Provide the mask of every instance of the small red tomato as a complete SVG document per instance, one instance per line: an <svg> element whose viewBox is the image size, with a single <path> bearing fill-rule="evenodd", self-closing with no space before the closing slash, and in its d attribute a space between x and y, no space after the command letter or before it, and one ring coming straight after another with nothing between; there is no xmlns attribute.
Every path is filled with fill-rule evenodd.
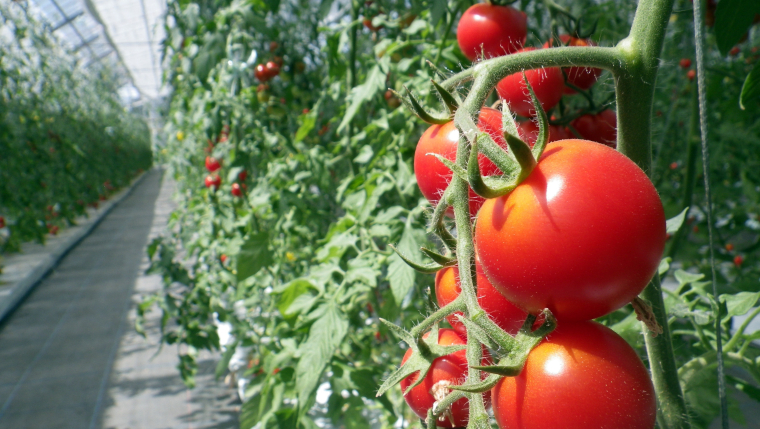
<svg viewBox="0 0 760 429"><path fill-rule="evenodd" d="M739 267L743 264L744 260L742 256L738 255L734 257L733 262L735 266Z"/></svg>
<svg viewBox="0 0 760 429"><path fill-rule="evenodd" d="M271 42L270 43L269 50L270 52L274 52L278 47L279 46L278 42L274 41L273 41Z"/></svg>
<svg viewBox="0 0 760 429"><path fill-rule="evenodd" d="M689 70L687 73L687 78L691 81L693 81L696 76L696 71L694 70Z"/></svg>
<svg viewBox="0 0 760 429"><path fill-rule="evenodd" d="M57 235L58 231L59 231L59 227L55 225L47 224L47 226L48 230L51 235Z"/></svg>
<svg viewBox="0 0 760 429"><path fill-rule="evenodd" d="M247 176L247 172L246 170L242 170L238 175L238 180L242 182L243 182L246 180Z"/></svg>
<svg viewBox="0 0 760 429"><path fill-rule="evenodd" d="M280 65L273 61L270 61L266 63L266 71L270 79L276 76L280 73Z"/></svg>
<svg viewBox="0 0 760 429"><path fill-rule="evenodd" d="M546 67L524 71L525 75L532 87L543 109L547 111L554 107L561 99L564 88L564 79L561 69L557 67ZM508 76L497 83L496 89L500 97L506 101L513 112L524 117L530 117L535 116L535 109L532 103L522 72L518 72ZM535 50L537 48L525 48L517 53Z"/></svg>
<svg viewBox="0 0 760 429"><path fill-rule="evenodd" d="M534 145L538 137L539 128L537 123L531 120L517 122L519 137L531 146ZM549 125L549 137L548 142L551 142L560 140L574 138L567 128L555 125Z"/></svg>
<svg viewBox="0 0 760 429"><path fill-rule="evenodd" d="M236 197L241 197L242 195L242 191L240 185L237 183L233 183L231 187L231 194Z"/></svg>
<svg viewBox="0 0 760 429"><path fill-rule="evenodd" d="M739 54L740 53L740 49L738 46L734 46L729 52L730 57L731 56L735 56Z"/></svg>
<svg viewBox="0 0 760 429"><path fill-rule="evenodd" d="M267 68L264 64L258 64L255 68L254 76L261 82L265 82L271 79L272 76L269 75Z"/></svg>
<svg viewBox="0 0 760 429"><path fill-rule="evenodd" d="M699 228L698 226L694 226L692 229L692 230L694 233L698 233L699 232Z"/></svg>
<svg viewBox="0 0 760 429"><path fill-rule="evenodd" d="M214 190L218 189L221 184L221 178L217 175L208 175L205 179L205 186L208 188L214 187Z"/></svg>
<svg viewBox="0 0 760 429"><path fill-rule="evenodd" d="M571 124L581 136L585 139L606 145L612 148L616 148L617 132L617 128L616 113L612 110L607 109L596 115L584 115L574 120Z"/></svg>
<svg viewBox="0 0 760 429"><path fill-rule="evenodd" d="M225 263L227 259L227 255L226 254L222 254L220 257L220 260L223 265Z"/></svg>
<svg viewBox="0 0 760 429"><path fill-rule="evenodd" d="M585 67L568 67L563 69L567 76L567 82L583 90L587 90L593 86L603 72L601 68ZM596 46L596 43L589 39L584 39L573 37L567 34L563 34L559 36L562 46L575 47L581 47ZM564 87L564 94L575 94L575 91L569 87ZM551 41L544 43L543 48L550 48L552 44Z"/></svg>
<svg viewBox="0 0 760 429"><path fill-rule="evenodd" d="M595 322L560 323L556 330L531 351L520 374L514 377L503 377L491 391L494 413L499 429L531 429L548 428L579 429L601 428L654 429L657 411L655 392L647 370L636 353L626 341L610 329Z"/></svg>
<svg viewBox="0 0 760 429"><path fill-rule="evenodd" d="M414 170L418 185L422 193L433 205L437 203L451 180L452 171L431 154L438 154L450 160L455 161L459 136L459 132L452 121L442 125L432 125L421 136L415 151L414 162ZM507 145L502 133L502 126L501 111L489 108L483 108L480 112L478 123L478 128L491 136L497 144L506 149ZM479 154L479 162L481 173L485 176L499 174L498 168L485 155ZM469 212L474 216L485 200L470 190ZM453 209L449 208L449 214L453 216Z"/></svg>
<svg viewBox="0 0 760 429"><path fill-rule="evenodd" d="M205 160L205 166L208 171L212 173L215 172L221 168L221 166L219 160L213 157L207 156Z"/></svg>
<svg viewBox="0 0 760 429"><path fill-rule="evenodd" d="M684 69L689 69L692 63L690 59L688 58L682 58L679 63L680 67Z"/></svg>
<svg viewBox="0 0 760 429"><path fill-rule="evenodd" d="M483 53L486 59L510 54L522 48L526 40L527 32L527 17L525 13L508 6L503 6L481 3L469 7L460 18L457 31L457 39L460 49L469 60L474 61Z"/></svg>
<svg viewBox="0 0 760 429"><path fill-rule="evenodd" d="M4 228L5 226L5 221L4 217L0 216L0 228Z"/></svg>
<svg viewBox="0 0 760 429"><path fill-rule="evenodd" d="M274 375L278 374L281 370L279 367L277 368L275 368L272 372L273 376Z"/></svg>
<svg viewBox="0 0 760 429"><path fill-rule="evenodd" d="M494 322L503 329L513 335L519 330L528 314L516 307L495 289L483 272L480 264L476 262L477 290L478 302L483 309ZM435 292L439 307L443 307L458 297L461 292L459 273L458 267L447 267L437 272L435 279ZM458 333L465 335L466 329L463 323L457 318L457 314L462 315L458 312L447 316L447 320Z"/></svg>
<svg viewBox="0 0 760 429"><path fill-rule="evenodd" d="M678 163L676 162L672 162L669 167L672 170L674 170L678 168Z"/></svg>
<svg viewBox="0 0 760 429"><path fill-rule="evenodd" d="M421 418L426 418L428 411L437 400L436 396L447 393L449 389L444 389L446 385L461 384L467 374L468 368L465 350L461 350L434 360L423 382L412 389L403 397L412 410ZM439 427L467 427L469 412L468 403L465 397L457 401L449 409L450 419L442 416L436 423ZM439 335L438 344L443 346L454 345L465 345L467 341L453 330L449 329L439 329ZM418 379L419 373L413 373L400 382L402 393ZM412 356L412 349L408 349L402 360L402 365ZM490 360L484 352L483 364L487 365ZM425 338L430 334L424 334Z"/></svg>
<svg viewBox="0 0 760 429"><path fill-rule="evenodd" d="M732 243L728 243L725 245L725 249L730 252L731 251L734 249L734 245Z"/></svg>
<svg viewBox="0 0 760 429"><path fill-rule="evenodd" d="M302 114L306 115L307 114L311 111L309 110L311 109L305 108L302 110Z"/></svg>

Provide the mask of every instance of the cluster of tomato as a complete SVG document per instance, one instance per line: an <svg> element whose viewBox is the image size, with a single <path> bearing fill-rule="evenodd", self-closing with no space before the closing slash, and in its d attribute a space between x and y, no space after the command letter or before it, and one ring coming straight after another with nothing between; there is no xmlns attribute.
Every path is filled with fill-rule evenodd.
<svg viewBox="0 0 760 429"><path fill-rule="evenodd" d="M209 173L206 177L204 181L206 188L211 188L216 191L221 185L222 180L218 172L221 168L221 161L214 157L207 156L205 160L205 166ZM238 181L241 183L233 183L231 186L231 194L236 197L242 197L244 192L246 189L245 181L247 177L247 172L244 170L238 174Z"/></svg>
<svg viewBox="0 0 760 429"><path fill-rule="evenodd" d="M531 352L520 375L504 378L483 398L492 403L499 428L529 428L550 427L573 428L617 427L653 429L656 412L655 392L646 369L634 350L611 329L592 321L626 305L639 295L656 272L666 241L664 210L656 190L646 174L628 158L615 150L615 113L608 110L592 116L577 118L573 125L581 136L603 123L610 128L599 138L575 139L564 127L552 126L549 143L533 171L513 191L501 197L486 200L470 190L469 209L475 220L476 271L478 302L496 324L515 335L528 314L537 314L548 307L557 319L558 328ZM460 19L457 38L462 51L472 60L534 49L523 47L527 33L526 14L506 5L478 4L469 8ZM421 193L436 205L452 178L452 172L432 154L455 161L459 133L453 122L431 126L422 136L415 152L414 169ZM423 382L409 391L404 399L422 419L441 396L436 386L462 383L469 370L463 350L434 360ZM574 92L565 82L582 91L592 87L602 70L574 66L566 69L544 68L524 72L544 110L552 109L563 95ZM535 114L521 72L500 80L496 89L511 111L529 118ZM438 271L434 287L441 307L454 300L461 292L457 266ZM500 111L482 107L477 127L507 151ZM468 420L467 400L461 399L436 421L440 427L464 427ZM466 330L456 314L446 317L453 328L439 331L440 345L466 344ZM536 139L534 121L520 123L520 137L531 145ZM480 153L480 170L484 176L501 174L496 165ZM561 36L562 44L581 47L592 45L591 41ZM404 392L419 376L416 372L400 383Z"/></svg>

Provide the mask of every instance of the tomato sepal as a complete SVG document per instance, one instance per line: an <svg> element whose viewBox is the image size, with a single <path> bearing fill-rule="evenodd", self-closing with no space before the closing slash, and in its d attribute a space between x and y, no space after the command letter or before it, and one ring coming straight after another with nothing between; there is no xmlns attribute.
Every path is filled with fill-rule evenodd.
<svg viewBox="0 0 760 429"><path fill-rule="evenodd" d="M415 270L424 274L433 274L443 268L456 265L456 259L450 260L443 264L436 262L432 264L426 265L419 264L413 261L409 258L401 253L395 246L389 245L390 248L408 265Z"/></svg>
<svg viewBox="0 0 760 429"><path fill-rule="evenodd" d="M380 387L376 396L380 397L389 389L419 370L419 377L403 392L404 396L409 393L412 389L423 382L434 360L465 349L466 345L455 345L443 346L438 344L438 327L436 323L427 337L421 336L416 341L413 335L400 327L380 317L380 321L401 339L409 345L413 352L407 361L391 374ZM463 303L456 300L446 307L453 313Z"/></svg>
<svg viewBox="0 0 760 429"><path fill-rule="evenodd" d="M443 255L431 250L421 246L420 250L431 259L436 262L445 267L456 265L457 261L457 257Z"/></svg>
<svg viewBox="0 0 760 429"><path fill-rule="evenodd" d="M479 142L489 141L490 137L486 134L482 132L473 143L467 166L467 181L474 192L478 195L484 198L496 198L506 194L512 190L516 185L513 181L487 176L482 176L480 169L478 156L479 148ZM502 150L503 155L507 154Z"/></svg>
<svg viewBox="0 0 760 429"><path fill-rule="evenodd" d="M407 93L408 97L404 97L396 91L392 89L388 89L399 98L405 106L424 122L435 125L442 125L451 121L451 118L447 117L443 118L436 117L427 112L420 104L414 96L409 87L403 86Z"/></svg>
<svg viewBox="0 0 760 429"><path fill-rule="evenodd" d="M449 111L450 115L454 115L459 106L458 102L451 93L440 85L435 80L431 79L431 82L438 93L441 99Z"/></svg>

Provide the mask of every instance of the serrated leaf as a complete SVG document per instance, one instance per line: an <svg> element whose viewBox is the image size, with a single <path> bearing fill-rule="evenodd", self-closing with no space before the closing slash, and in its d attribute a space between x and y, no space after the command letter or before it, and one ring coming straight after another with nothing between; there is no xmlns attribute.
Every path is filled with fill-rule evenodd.
<svg viewBox="0 0 760 429"><path fill-rule="evenodd" d="M317 291L316 287L310 282L304 279L299 279L290 283L282 292L276 303L278 309L283 316L289 317L309 308L315 299L312 291Z"/></svg>
<svg viewBox="0 0 760 429"><path fill-rule="evenodd" d="M325 313L311 325L308 338L304 343L299 346L300 358L296 368L296 375L298 394L298 403L303 407L302 412L308 411L307 405L315 392L323 372L330 361L335 351L340 345L348 330L348 321L344 319L342 314L333 302L327 305Z"/></svg>
<svg viewBox="0 0 760 429"><path fill-rule="evenodd" d="M727 55L731 48L736 45L752 24L755 14L760 12L760 3L756 0L721 0L717 5L715 12L715 18L714 29L717 45L722 55Z"/></svg>
<svg viewBox="0 0 760 429"><path fill-rule="evenodd" d="M756 62L755 65L748 75L742 87L740 98L740 107L744 110L749 102L751 100L760 98L760 62Z"/></svg>
<svg viewBox="0 0 760 429"><path fill-rule="evenodd" d="M250 236L241 247L238 255L237 264L237 281L240 282L256 274L259 270L272 264L273 260L273 255L269 247L269 233L265 231Z"/></svg>
<svg viewBox="0 0 760 429"><path fill-rule="evenodd" d="M342 132L358 112L361 107L369 103L374 96L385 87L385 74L378 63L368 72L367 76L362 84L353 88L348 98L350 103L340 124L337 131ZM380 63L387 63L387 58L380 58Z"/></svg>
<svg viewBox="0 0 760 429"><path fill-rule="evenodd" d="M685 218L689 208L687 207L680 213L674 217L666 221L666 232L670 234L675 234L680 228L683 224Z"/></svg>
<svg viewBox="0 0 760 429"><path fill-rule="evenodd" d="M730 318L730 317L744 315L753 307L754 307L760 297L760 292L753 293L749 292L741 292L734 295L726 294L720 295L720 301L726 303L727 313L724 317L724 321Z"/></svg>

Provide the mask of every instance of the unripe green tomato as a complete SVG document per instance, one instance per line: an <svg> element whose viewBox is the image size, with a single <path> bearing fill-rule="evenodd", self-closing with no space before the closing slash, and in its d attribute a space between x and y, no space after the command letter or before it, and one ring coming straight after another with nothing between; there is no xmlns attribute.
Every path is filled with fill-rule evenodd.
<svg viewBox="0 0 760 429"><path fill-rule="evenodd" d="M265 91L262 91L257 93L257 98L260 103L265 103L269 101L270 97L269 93Z"/></svg>
<svg viewBox="0 0 760 429"><path fill-rule="evenodd" d="M286 114L286 110L283 107L275 105L269 105L266 110L267 114L271 116L274 119L279 119L283 118Z"/></svg>

